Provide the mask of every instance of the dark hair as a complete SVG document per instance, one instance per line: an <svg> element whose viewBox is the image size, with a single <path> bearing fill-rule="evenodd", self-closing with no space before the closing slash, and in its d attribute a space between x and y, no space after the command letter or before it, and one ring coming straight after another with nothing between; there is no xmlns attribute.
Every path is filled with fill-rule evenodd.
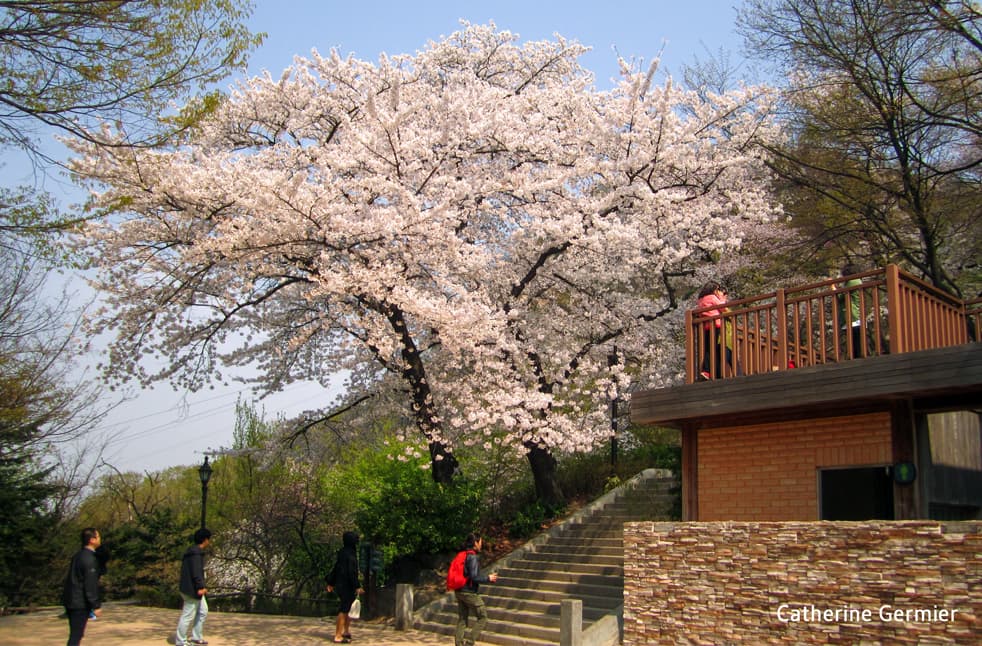
<svg viewBox="0 0 982 646"><path fill-rule="evenodd" d="M465 539L461 550L473 550L476 546L477 542L481 540L481 536L476 533L469 533Z"/></svg>
<svg viewBox="0 0 982 646"><path fill-rule="evenodd" d="M345 531L342 536L342 542L344 547L348 547L353 548L357 547L360 537L356 532L352 531Z"/></svg>
<svg viewBox="0 0 982 646"><path fill-rule="evenodd" d="M841 271L841 275L845 276L858 273L861 271L858 265L852 262L847 262L842 266Z"/></svg>
<svg viewBox="0 0 982 646"><path fill-rule="evenodd" d="M720 283L716 281L712 281L705 284L698 294L698 298L703 298L703 297L713 293L718 290L723 289Z"/></svg>
<svg viewBox="0 0 982 646"><path fill-rule="evenodd" d="M92 527L87 527L82 530L80 535L81 543L82 547L88 546L93 538L98 535L98 530Z"/></svg>
<svg viewBox="0 0 982 646"><path fill-rule="evenodd" d="M206 540L211 538L212 533L209 529L205 528L200 528L195 532L194 537L194 542L199 545Z"/></svg>

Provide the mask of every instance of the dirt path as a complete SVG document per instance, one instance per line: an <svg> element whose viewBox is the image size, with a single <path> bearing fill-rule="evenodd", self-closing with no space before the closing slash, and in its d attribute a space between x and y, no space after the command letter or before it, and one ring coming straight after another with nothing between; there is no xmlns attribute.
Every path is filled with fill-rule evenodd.
<svg viewBox="0 0 982 646"><path fill-rule="evenodd" d="M211 612L206 621L204 635L210 646L268 646L273 644L285 646L320 646L333 640L333 622L318 618L273 616ZM179 610L108 604L99 620L88 623L83 645L165 646L174 644L174 634ZM48 646L66 643L68 633L68 622L59 616L60 610L4 617L0 617L0 643L4 646ZM396 631L389 621L357 621L352 624L353 643L377 646L444 645L453 643L453 638L419 631Z"/></svg>

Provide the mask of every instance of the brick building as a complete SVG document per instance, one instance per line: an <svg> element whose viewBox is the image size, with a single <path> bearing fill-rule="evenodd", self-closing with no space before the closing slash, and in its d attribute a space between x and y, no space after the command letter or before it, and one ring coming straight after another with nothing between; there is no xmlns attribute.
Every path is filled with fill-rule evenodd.
<svg viewBox="0 0 982 646"><path fill-rule="evenodd" d="M901 519L982 520L982 343L969 341L979 303L963 303L890 267L861 275L849 292L831 281L730 303L726 313L690 312L687 316L687 384L638 393L631 400L632 422L678 428L682 431L683 519L701 521L779 521ZM702 365L699 345L706 329L716 330L712 343L727 343L729 360L705 381L698 381ZM850 321L838 320L842 299L855 302L862 339L853 346Z"/></svg>

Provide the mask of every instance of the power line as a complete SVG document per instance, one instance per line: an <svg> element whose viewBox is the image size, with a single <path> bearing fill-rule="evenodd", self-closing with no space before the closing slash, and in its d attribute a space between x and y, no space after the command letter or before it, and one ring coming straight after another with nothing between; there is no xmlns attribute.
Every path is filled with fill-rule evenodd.
<svg viewBox="0 0 982 646"><path fill-rule="evenodd" d="M112 423L111 426L117 426L127 424L174 412L174 406L162 411L151 413L128 419ZM235 391L207 398L193 403L201 404L220 399L234 395L238 395L248 390L248 386Z"/></svg>
<svg viewBox="0 0 982 646"><path fill-rule="evenodd" d="M204 410L131 433L123 430L107 442L107 447L133 443L140 439L145 438L177 425L189 425L219 414L232 411L234 404L224 404ZM119 422L115 422L110 426L117 427L133 422L165 415L173 412L172 408L161 412L153 413ZM196 402L198 404L225 398L234 394L237 395L250 389L242 388L235 392L218 395ZM317 396L308 396L277 407L288 408L309 400L313 400ZM196 438L207 437L226 432L228 428L219 428L211 432L203 434L199 433ZM281 392L286 392L304 387L307 384L297 383ZM154 453L178 446L186 440L155 450ZM147 453L129 459L139 459L153 454Z"/></svg>

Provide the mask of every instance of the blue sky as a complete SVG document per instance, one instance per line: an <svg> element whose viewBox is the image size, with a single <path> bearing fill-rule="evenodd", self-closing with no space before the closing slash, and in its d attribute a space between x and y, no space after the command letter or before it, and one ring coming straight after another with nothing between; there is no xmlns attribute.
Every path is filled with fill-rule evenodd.
<svg viewBox="0 0 982 646"><path fill-rule="evenodd" d="M343 55L354 53L358 58L375 61L381 53L412 53L459 29L461 18L479 25L493 20L499 29L518 33L522 40L551 39L555 32L593 48L581 62L595 73L597 88L607 88L617 73L617 56L643 59L645 66L662 52L659 78L668 71L677 75L682 64L715 55L722 47L732 53L731 63L739 59L739 39L734 32L735 2L710 0L651 0L644 2L581 3L546 1L448 2L393 2L313 0L258 0L249 27L267 33L266 43L252 56L248 74L255 75L267 70L275 77L291 64L295 55L307 56L313 48L326 55L333 46ZM251 393L238 384L197 393L174 392L166 383L151 391L134 392L135 398L114 411L102 428L114 435L105 458L118 469L142 472L201 462L204 453L231 444L236 398L251 399ZM279 411L291 416L332 398L320 388L298 384L258 404L271 420Z"/></svg>
<svg viewBox="0 0 982 646"><path fill-rule="evenodd" d="M674 72L697 55L703 59L723 46L737 53L740 41L733 31L736 1L728 0L650 0L646 2L609 1L605 3L544 0L501 0L493 2L447 1L426 2L302 0L258 0L250 25L254 30L267 32L268 38L249 66L253 75L265 69L277 76L296 54L306 56L313 47L325 55L334 46L343 54L354 53L358 58L375 61L381 53L412 53L425 47L426 43L458 30L461 18L478 25L493 21L499 29L517 33L524 40L550 39L556 33L594 48L581 61L595 73L598 87L609 87L608 80L617 74L616 56L644 58L646 64L664 50L663 62Z"/></svg>

